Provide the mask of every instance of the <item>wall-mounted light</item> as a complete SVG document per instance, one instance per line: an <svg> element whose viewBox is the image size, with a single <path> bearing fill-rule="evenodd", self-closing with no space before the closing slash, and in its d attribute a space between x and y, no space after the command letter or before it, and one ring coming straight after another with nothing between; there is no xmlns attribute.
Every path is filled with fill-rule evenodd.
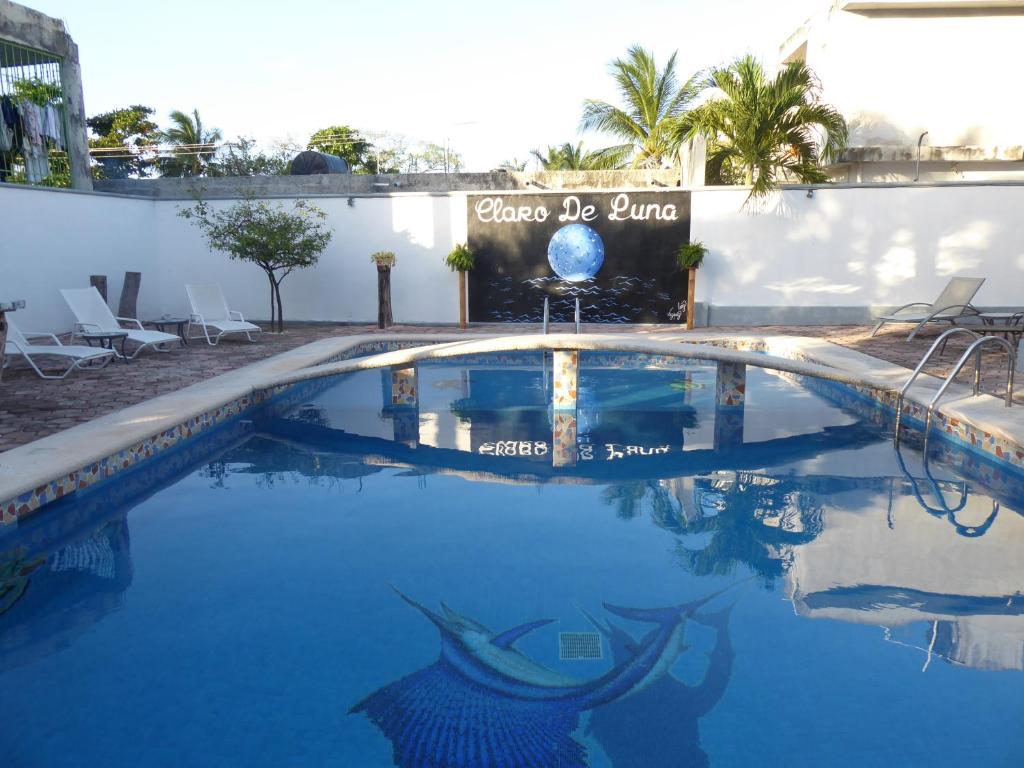
<svg viewBox="0 0 1024 768"><path fill-rule="evenodd" d="M534 180L531 179L526 181L526 186L533 186L547 191L548 187Z"/></svg>
<svg viewBox="0 0 1024 768"><path fill-rule="evenodd" d="M812 189L808 189L806 195L807 199L812 199L814 196L814 190Z"/></svg>
<svg viewBox="0 0 1024 768"><path fill-rule="evenodd" d="M667 185L660 181L656 179L651 179L649 183L650 183L651 186L663 187L667 187Z"/></svg>

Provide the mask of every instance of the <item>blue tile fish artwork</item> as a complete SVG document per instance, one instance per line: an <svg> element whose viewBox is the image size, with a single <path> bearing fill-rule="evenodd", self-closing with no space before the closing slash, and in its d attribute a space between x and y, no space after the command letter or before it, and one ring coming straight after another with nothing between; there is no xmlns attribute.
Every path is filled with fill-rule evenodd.
<svg viewBox="0 0 1024 768"><path fill-rule="evenodd" d="M589 681L576 681L539 664L515 648L517 640L551 623L550 619L535 620L498 633L442 603L440 614L398 591L399 596L425 616L441 633L441 654L436 662L373 692L350 708L350 714L364 713L392 744L394 763L402 768L442 767L459 768L586 768L589 764L586 746L575 736L583 713L591 713L584 737L595 741L616 766L707 765L707 758L699 746L697 720L712 709L726 689L731 673L733 653L727 631L732 604L715 611L699 611L731 586L703 598L667 608L643 609L602 604L608 613L621 619L654 626L639 640L613 622L585 615L610 644L613 666L605 673ZM688 649L684 640L689 619L715 630L716 640L707 658L707 670L701 683L691 687L674 676L672 667Z"/></svg>

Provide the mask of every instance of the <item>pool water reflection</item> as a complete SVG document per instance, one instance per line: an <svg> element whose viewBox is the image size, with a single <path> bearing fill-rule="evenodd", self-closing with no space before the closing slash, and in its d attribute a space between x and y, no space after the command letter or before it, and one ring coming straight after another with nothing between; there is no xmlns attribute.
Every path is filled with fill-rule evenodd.
<svg viewBox="0 0 1024 768"><path fill-rule="evenodd" d="M582 354L575 408L553 409L551 362L533 354L422 364L414 371L368 371L309 386L300 404L267 408L243 434L221 441L158 487L84 494L0 537L0 689L13 694L16 727L0 732L0 750L16 765L358 765L362 766L1015 765L1022 751L1024 644L1024 482L968 456L922 458L909 439L896 454L883 416L838 387L749 370L742 406L720 407L721 374L713 365L636 358L628 371L620 357ZM567 656L559 638L570 634L592 652Z"/></svg>

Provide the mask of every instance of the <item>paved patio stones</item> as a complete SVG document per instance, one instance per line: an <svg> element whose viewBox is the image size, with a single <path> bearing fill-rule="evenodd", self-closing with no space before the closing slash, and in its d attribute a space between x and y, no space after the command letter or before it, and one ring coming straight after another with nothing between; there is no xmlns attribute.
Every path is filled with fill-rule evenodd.
<svg viewBox="0 0 1024 768"><path fill-rule="evenodd" d="M376 333L376 326L288 323L285 334L264 333L257 343L226 339L215 348L194 341L189 347L167 354L145 353L130 363L116 362L104 370L76 372L63 381L43 381L17 360L6 370L0 388L0 452L144 400L173 391L316 340L333 336ZM912 369L940 330L906 343L906 331L898 328L869 339L870 327L777 326L760 328L735 328L695 329L694 334L712 330L765 334L785 334L818 337ZM1005 354L990 351L983 358L983 391L998 394L1005 379ZM680 325L626 326L586 325L584 332L680 333ZM965 348L965 342L952 340L945 355L926 370L935 375L945 375ZM506 325L473 325L470 333L521 333L540 332L540 326ZM389 333L455 333L454 327L398 326L390 328ZM1024 379L1016 387L1015 402L1024 403ZM553 331L571 332L571 326L553 327ZM963 372L963 381L969 382L970 371Z"/></svg>

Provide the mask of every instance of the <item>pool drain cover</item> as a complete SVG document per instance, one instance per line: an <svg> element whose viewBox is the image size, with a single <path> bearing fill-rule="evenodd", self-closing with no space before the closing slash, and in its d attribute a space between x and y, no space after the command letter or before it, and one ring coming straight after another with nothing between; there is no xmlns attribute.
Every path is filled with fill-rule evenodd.
<svg viewBox="0 0 1024 768"><path fill-rule="evenodd" d="M561 660L579 660L602 659L602 646L600 634L588 632L564 632L559 634L559 656Z"/></svg>

